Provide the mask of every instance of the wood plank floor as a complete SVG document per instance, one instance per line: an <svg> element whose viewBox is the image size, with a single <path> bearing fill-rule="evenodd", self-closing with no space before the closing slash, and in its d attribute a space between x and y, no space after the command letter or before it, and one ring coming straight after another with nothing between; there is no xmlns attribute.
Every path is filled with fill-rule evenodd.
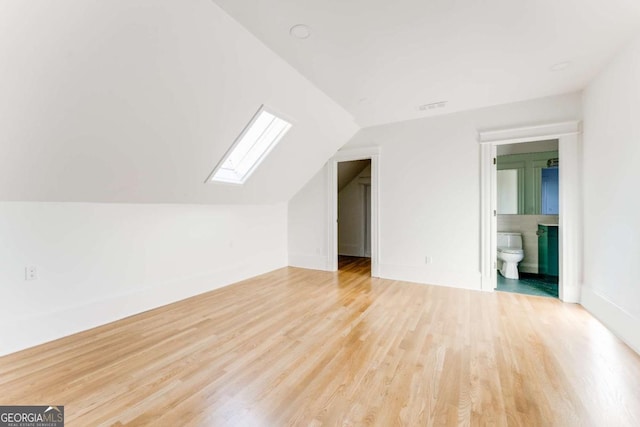
<svg viewBox="0 0 640 427"><path fill-rule="evenodd" d="M564 304L554 299L504 293L487 293L369 278L368 264L356 260L336 273L286 268L79 334L0 358L0 404L64 404L68 426L125 425L183 426L295 426L406 425L640 426L640 358L578 305Z"/></svg>

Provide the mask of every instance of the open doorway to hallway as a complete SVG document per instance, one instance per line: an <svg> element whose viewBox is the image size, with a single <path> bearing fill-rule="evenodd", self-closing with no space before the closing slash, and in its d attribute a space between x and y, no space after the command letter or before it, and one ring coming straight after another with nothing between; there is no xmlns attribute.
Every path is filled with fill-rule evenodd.
<svg viewBox="0 0 640 427"><path fill-rule="evenodd" d="M337 167L337 234L338 270L348 270L354 268L362 269L365 264L370 268L371 264L371 212L371 159L338 162Z"/></svg>

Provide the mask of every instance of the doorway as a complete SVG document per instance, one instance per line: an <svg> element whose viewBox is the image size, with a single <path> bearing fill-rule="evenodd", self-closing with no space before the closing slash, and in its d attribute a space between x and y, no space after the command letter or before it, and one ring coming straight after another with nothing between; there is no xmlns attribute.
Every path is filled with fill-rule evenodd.
<svg viewBox="0 0 640 427"><path fill-rule="evenodd" d="M359 190L363 200L367 200L366 204L361 204L364 220L361 230L364 237L362 244L365 256L370 258L370 269L372 277L380 277L380 255L379 214L380 199L379 192L379 173L380 151L379 147L362 147L341 150L327 163L327 205L328 209L327 222L327 244L328 250L327 267L328 271L337 271L339 266L339 255L340 251L338 237L339 226L338 209L338 168L341 163L353 161L368 161L370 168L370 178L359 181Z"/></svg>
<svg viewBox="0 0 640 427"><path fill-rule="evenodd" d="M497 147L506 144L518 144L536 141L558 139L559 156L562 160L562 166L559 170L559 221L558 225L559 267L559 298L565 302L580 302L580 281L579 274L581 270L580 241L581 220L580 175L580 144L581 124L577 121L571 121L518 128L478 131L478 140L480 147L480 208L481 212L480 257L481 289L490 292L495 290L497 282L497 193L496 189L497 173L496 165Z"/></svg>
<svg viewBox="0 0 640 427"><path fill-rule="evenodd" d="M559 169L561 165L558 148L558 139L501 145L496 149L497 239L497 277L496 290L538 296L559 298L559 272L558 225L560 221L559 204Z"/></svg>
<svg viewBox="0 0 640 427"><path fill-rule="evenodd" d="M371 253L371 159L367 159L339 162L337 166L338 251L338 270L350 269L354 263L361 268L366 264L370 269Z"/></svg>

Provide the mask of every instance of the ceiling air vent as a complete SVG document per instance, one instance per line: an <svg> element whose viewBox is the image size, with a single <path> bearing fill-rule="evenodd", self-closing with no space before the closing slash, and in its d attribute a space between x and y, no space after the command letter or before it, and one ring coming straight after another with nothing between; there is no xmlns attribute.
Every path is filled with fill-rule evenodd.
<svg viewBox="0 0 640 427"><path fill-rule="evenodd" d="M428 104L420 105L417 109L421 111L426 111L443 108L446 107L447 101L439 101L441 102L437 102Z"/></svg>

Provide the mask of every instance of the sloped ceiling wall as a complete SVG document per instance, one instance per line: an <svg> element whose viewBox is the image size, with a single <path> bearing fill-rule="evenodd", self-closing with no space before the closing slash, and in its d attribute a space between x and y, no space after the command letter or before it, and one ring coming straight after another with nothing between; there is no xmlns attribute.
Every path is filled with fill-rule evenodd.
<svg viewBox="0 0 640 427"><path fill-rule="evenodd" d="M366 168L371 164L371 161L367 159L368 160L360 160L343 162L339 162L337 166L337 189L339 193L342 190Z"/></svg>
<svg viewBox="0 0 640 427"><path fill-rule="evenodd" d="M286 201L301 188L332 154L358 130L351 116L209 0L160 1L8 0L0 4L0 200L171 203L266 203ZM293 128L243 187L203 182L260 105L264 103L294 119Z"/></svg>

